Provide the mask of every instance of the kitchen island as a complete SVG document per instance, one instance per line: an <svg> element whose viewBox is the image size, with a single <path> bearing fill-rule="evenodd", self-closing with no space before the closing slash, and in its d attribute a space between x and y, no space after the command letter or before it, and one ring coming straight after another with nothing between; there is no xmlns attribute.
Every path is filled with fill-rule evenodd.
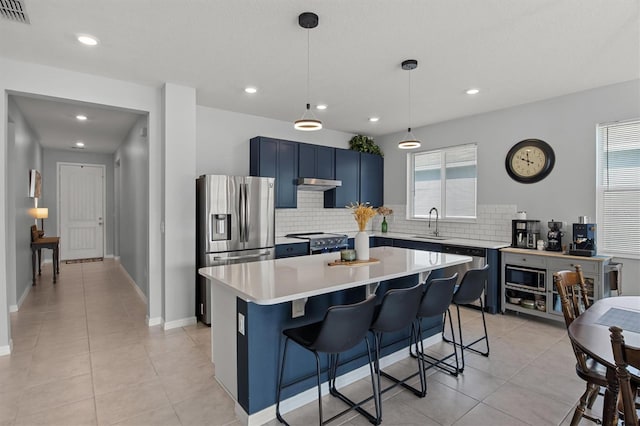
<svg viewBox="0 0 640 426"><path fill-rule="evenodd" d="M327 266L339 257L337 253L201 268L198 272L207 278L212 288L212 361L215 365L216 378L236 401L236 414L246 424L261 424L275 418L275 400L278 368L281 351L283 329L320 320L329 306L356 302L375 292L379 299L388 288L407 287L425 279L430 271L471 261L471 257L391 247L371 248L370 256L380 262L356 266ZM299 381L283 395L283 413L315 399L314 359L302 350L296 353L294 344L291 359L297 360L285 371L285 381ZM366 350L363 344L342 356L345 363L339 370L339 385L354 381L368 374ZM389 335L382 352L387 364L408 356L407 344L409 335L408 331ZM442 318L430 318L423 323L423 340L435 335L433 342L438 341Z"/></svg>

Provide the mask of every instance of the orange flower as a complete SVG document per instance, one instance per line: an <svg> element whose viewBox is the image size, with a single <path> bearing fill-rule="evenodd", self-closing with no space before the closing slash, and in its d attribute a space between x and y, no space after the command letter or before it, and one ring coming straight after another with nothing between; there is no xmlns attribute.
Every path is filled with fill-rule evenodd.
<svg viewBox="0 0 640 426"><path fill-rule="evenodd" d="M374 208L368 205L360 203L352 203L346 207L352 210L355 219L361 232L365 230L368 221L378 213Z"/></svg>

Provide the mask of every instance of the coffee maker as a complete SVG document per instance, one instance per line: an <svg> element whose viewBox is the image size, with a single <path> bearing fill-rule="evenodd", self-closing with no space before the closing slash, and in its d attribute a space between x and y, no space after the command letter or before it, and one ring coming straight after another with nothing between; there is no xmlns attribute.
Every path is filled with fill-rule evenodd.
<svg viewBox="0 0 640 426"><path fill-rule="evenodd" d="M547 244L546 251L562 251L562 237L564 234L561 230L564 223L551 220L553 221L548 222L549 231L547 233Z"/></svg>
<svg viewBox="0 0 640 426"><path fill-rule="evenodd" d="M540 220L512 220L512 247L535 249L537 245L537 241L539 238L539 228Z"/></svg>
<svg viewBox="0 0 640 426"><path fill-rule="evenodd" d="M569 254L572 255L590 257L596 255L597 251L596 245L597 225L588 223L573 223L573 242L570 247Z"/></svg>

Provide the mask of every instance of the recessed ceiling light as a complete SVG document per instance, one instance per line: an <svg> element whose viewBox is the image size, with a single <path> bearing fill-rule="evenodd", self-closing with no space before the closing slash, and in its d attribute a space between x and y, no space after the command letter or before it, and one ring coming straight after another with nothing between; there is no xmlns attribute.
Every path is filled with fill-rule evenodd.
<svg viewBox="0 0 640 426"><path fill-rule="evenodd" d="M81 148L85 146L85 144L81 141L79 141L75 143L76 148L77 147L80 147Z"/></svg>
<svg viewBox="0 0 640 426"><path fill-rule="evenodd" d="M321 110L325 110L327 109L327 105L325 104L318 104L316 107L316 109Z"/></svg>
<svg viewBox="0 0 640 426"><path fill-rule="evenodd" d="M380 118L378 117L371 117L367 120L369 120L369 122L378 122Z"/></svg>
<svg viewBox="0 0 640 426"><path fill-rule="evenodd" d="M471 88L473 89L468 89L466 92L466 94L470 95L474 95L479 93L480 90L479 89Z"/></svg>
<svg viewBox="0 0 640 426"><path fill-rule="evenodd" d="M83 115L78 115L77 114L76 119L80 121L84 121L87 120L87 116Z"/></svg>
<svg viewBox="0 0 640 426"><path fill-rule="evenodd" d="M244 89L245 92L249 94L255 94L257 92L257 88L249 86Z"/></svg>
<svg viewBox="0 0 640 426"><path fill-rule="evenodd" d="M86 34L78 34L77 36L77 40L81 43L88 46L94 46L98 44L98 40L96 37Z"/></svg>

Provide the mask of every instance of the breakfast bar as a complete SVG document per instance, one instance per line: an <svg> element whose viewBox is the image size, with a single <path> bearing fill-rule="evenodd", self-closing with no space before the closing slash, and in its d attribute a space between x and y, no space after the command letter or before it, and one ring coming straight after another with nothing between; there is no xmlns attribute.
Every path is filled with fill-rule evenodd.
<svg viewBox="0 0 640 426"><path fill-rule="evenodd" d="M261 424L275 418L275 402L278 366L282 341L282 330L319 320L330 306L357 302L374 293L381 299L386 289L408 287L424 280L431 271L470 262L471 258L466 256L390 247L377 247L370 250L371 264L328 266L339 258L339 253L334 253L201 268L198 273L207 278L211 286L212 310L211 326L212 340L212 361L215 365L216 378L236 402L236 414L247 424ZM295 361L284 371L288 381L297 381L283 397L282 409L286 411L315 399L314 363L307 354L300 352L291 356ZM357 380L365 374L366 350L363 346L346 354L338 373L342 385ZM407 346L409 330L388 337L382 351L388 363L408 356ZM427 318L423 324L423 340L432 337L439 340L442 318Z"/></svg>

